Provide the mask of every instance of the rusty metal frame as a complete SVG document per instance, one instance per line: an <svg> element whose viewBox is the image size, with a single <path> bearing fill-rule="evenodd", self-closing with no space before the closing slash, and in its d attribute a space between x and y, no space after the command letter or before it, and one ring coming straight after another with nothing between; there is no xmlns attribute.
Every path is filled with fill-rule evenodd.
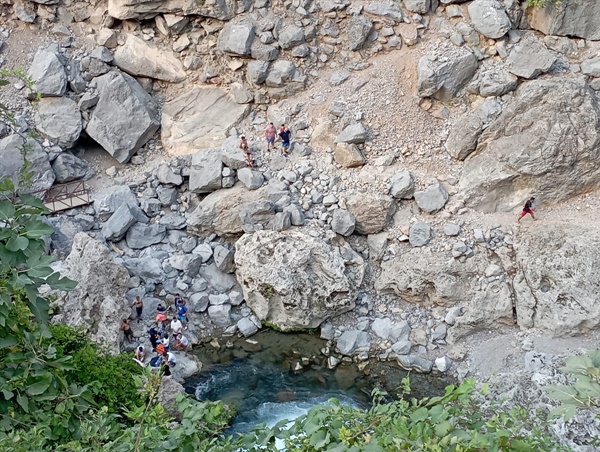
<svg viewBox="0 0 600 452"><path fill-rule="evenodd" d="M81 206L87 205L91 203L90 191L83 180L79 180L53 186L49 188L32 192L29 194L39 197L48 209L53 213L62 211Z"/></svg>

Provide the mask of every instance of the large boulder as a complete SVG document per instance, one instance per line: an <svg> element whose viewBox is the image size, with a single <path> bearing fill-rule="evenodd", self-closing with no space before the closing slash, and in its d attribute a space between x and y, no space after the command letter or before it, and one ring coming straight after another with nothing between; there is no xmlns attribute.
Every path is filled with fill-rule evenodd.
<svg viewBox="0 0 600 452"><path fill-rule="evenodd" d="M62 276L70 278L78 283L75 289L64 294L59 300L59 314L53 318L58 323L83 327L92 341L103 344L110 350L116 354L119 350L119 329L122 319L130 316L131 308L125 297L130 276L124 266L116 263L109 250L101 243L93 239L84 233L80 233L75 236L71 252L65 261L61 270Z"/></svg>
<svg viewBox="0 0 600 452"><path fill-rule="evenodd" d="M112 186L106 187L96 192L92 197L96 214L104 218L108 217L119 209L124 204L130 207L131 210L137 221L147 223L148 219L139 208L137 199L135 195L129 187L125 185L118 186Z"/></svg>
<svg viewBox="0 0 600 452"><path fill-rule="evenodd" d="M298 230L282 232L260 231L242 236L236 243L235 263L237 267L237 279L242 288L246 303L263 322L285 331L318 327L324 320L353 308L365 273L365 264L362 258L356 253L342 240L327 243Z"/></svg>
<svg viewBox="0 0 600 452"><path fill-rule="evenodd" d="M235 103L221 88L201 88L197 87L164 104L162 114L162 124L161 137L164 148L171 154L178 155L192 153L204 148L212 148L220 146L227 136L227 132L245 118L249 110L249 106Z"/></svg>
<svg viewBox="0 0 600 452"><path fill-rule="evenodd" d="M87 164L82 160L68 152L65 152L58 155L52 164L52 168L55 174L57 182L64 183L83 178L86 174L88 170Z"/></svg>
<svg viewBox="0 0 600 452"><path fill-rule="evenodd" d="M36 190L46 189L52 186L55 180L55 174L51 167L48 155L43 149L38 142L31 138L25 139L17 134L12 134L0 140L0 159L2 163L0 166L0 179L7 177L12 180L14 184L18 186L20 170L24 163L24 155L30 165L29 169L34 175L31 189Z"/></svg>
<svg viewBox="0 0 600 452"><path fill-rule="evenodd" d="M596 188L600 185L600 169L597 164L600 154L600 108L596 97L583 78L554 78L527 82L519 87L514 99L480 136L476 151L465 161L459 185L467 204L484 211L509 210L519 205L531 194L538 194L546 201L561 201Z"/></svg>
<svg viewBox="0 0 600 452"><path fill-rule="evenodd" d="M474 28L486 37L494 39L498 39L504 36L511 28L511 22L502 3L498 0L476 0L469 4L468 9L469 15L473 23Z"/></svg>
<svg viewBox="0 0 600 452"><path fill-rule="evenodd" d="M395 206L392 197L385 195L360 193L350 194L346 200L346 208L355 218L356 223L355 232L363 235L380 233L386 227L395 211Z"/></svg>
<svg viewBox="0 0 600 452"><path fill-rule="evenodd" d="M172 52L158 49L132 34L127 34L125 45L118 47L114 54L113 64L131 75L145 77L162 80L175 83L185 80L186 76L182 63L175 56Z"/></svg>
<svg viewBox="0 0 600 452"><path fill-rule="evenodd" d="M67 76L62 62L57 53L50 49L44 49L40 48L37 52L29 69L28 75L34 83L34 91L43 96L61 96L65 93L67 84Z"/></svg>
<svg viewBox="0 0 600 452"><path fill-rule="evenodd" d="M584 38L591 40L600 40L600 3L595 1L567 0L562 0L559 2L547 2L546 6L542 8L528 8L528 20L530 27L547 35L553 35Z"/></svg>
<svg viewBox="0 0 600 452"><path fill-rule="evenodd" d="M210 193L220 189L222 185L222 166L221 153L220 149L204 149L199 151L192 156L189 180L189 188L192 193Z"/></svg>
<svg viewBox="0 0 600 452"><path fill-rule="evenodd" d="M220 51L226 54L237 56L250 56L252 46L255 36L255 27L251 22L245 21L241 21L239 22L229 22L224 26L219 35L217 46Z"/></svg>
<svg viewBox="0 0 600 452"><path fill-rule="evenodd" d="M418 67L418 92L421 97L433 97L443 100L448 100L454 97L471 79L475 73L478 67L478 62L476 56L466 48L462 47L456 47L448 44L442 57L439 53L428 54L424 56L419 60Z"/></svg>
<svg viewBox="0 0 600 452"><path fill-rule="evenodd" d="M142 249L161 242L164 238L166 234L166 229L164 226L157 224L153 224L149 225L140 223L136 223L127 230L126 238L127 246L132 249Z"/></svg>
<svg viewBox="0 0 600 452"><path fill-rule="evenodd" d="M450 129L450 132L445 144L445 148L449 155L458 160L463 160L471 154L477 148L477 141L483 130L483 125L481 120L477 114L469 112L455 120Z"/></svg>
<svg viewBox="0 0 600 452"><path fill-rule="evenodd" d="M546 48L544 44L538 38L533 35L527 35L512 49L507 59L508 66L511 73L519 77L527 79L532 79L537 77L543 73L548 72L557 59L557 55Z"/></svg>
<svg viewBox="0 0 600 452"><path fill-rule="evenodd" d="M82 119L79 108L76 102L66 97L50 97L41 99L38 103L35 116L36 126L41 135L64 148L69 148L73 146L79 137L82 130Z"/></svg>
<svg viewBox="0 0 600 452"><path fill-rule="evenodd" d="M127 162L154 134L160 126L160 114L158 105L155 101L133 77L116 72L111 72L96 79L100 94L99 99L86 128L87 134L98 143L117 160L122 163Z"/></svg>
<svg viewBox="0 0 600 452"><path fill-rule="evenodd" d="M373 22L368 17L361 15L356 15L351 17L347 24L346 31L348 35L348 41L347 45L349 50L353 51L361 49L367 40L373 28Z"/></svg>
<svg viewBox="0 0 600 452"><path fill-rule="evenodd" d="M243 233L244 231L240 215L240 211L243 206L249 202L255 201L264 197L264 189L249 191L242 183L238 183L233 187L229 189L222 189L214 192L205 197L194 210L188 215L187 220L188 230L199 235L207 235L214 233L223 237L234 237Z"/></svg>
<svg viewBox="0 0 600 452"><path fill-rule="evenodd" d="M108 14L113 17L120 20L137 19L147 19L163 13L177 15L197 15L225 21L232 19L236 12L237 4L236 0L223 0L207 2L195 0L108 0Z"/></svg>

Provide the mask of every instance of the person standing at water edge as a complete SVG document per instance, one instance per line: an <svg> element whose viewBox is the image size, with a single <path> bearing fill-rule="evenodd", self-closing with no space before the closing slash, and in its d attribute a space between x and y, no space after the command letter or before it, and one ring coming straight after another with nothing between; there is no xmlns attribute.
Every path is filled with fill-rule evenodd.
<svg viewBox="0 0 600 452"><path fill-rule="evenodd" d="M519 217L517 221L520 223L521 219L528 214L530 214L533 220L535 221L534 211L533 211L532 207L535 200L535 199L536 198L532 197L528 200L527 200Z"/></svg>
<svg viewBox="0 0 600 452"><path fill-rule="evenodd" d="M265 136L267 143L267 150L275 149L274 148L274 144L276 137L277 132L275 127L273 123L271 121L265 130Z"/></svg>

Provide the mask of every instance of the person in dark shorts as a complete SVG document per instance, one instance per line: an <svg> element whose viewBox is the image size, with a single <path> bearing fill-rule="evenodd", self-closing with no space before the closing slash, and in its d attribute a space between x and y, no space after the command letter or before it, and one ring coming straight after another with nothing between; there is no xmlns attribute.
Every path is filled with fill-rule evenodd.
<svg viewBox="0 0 600 452"><path fill-rule="evenodd" d="M535 199L536 198L532 197L531 198L527 200L520 215L518 219L518 222L520 222L522 218L528 214L530 214L534 221L535 221L534 211L533 211L532 207L535 200Z"/></svg>
<svg viewBox="0 0 600 452"><path fill-rule="evenodd" d="M120 329L123 331L125 339L130 343L133 342L134 338L130 323L128 319L123 319L122 322Z"/></svg>
<svg viewBox="0 0 600 452"><path fill-rule="evenodd" d="M279 131L278 135L282 141L282 154L283 156L287 156L289 151L290 145L291 133L287 127L283 124L282 124Z"/></svg>
<svg viewBox="0 0 600 452"><path fill-rule="evenodd" d="M246 162L249 167L253 168L254 166L254 158L248 144L246 137L243 134L240 138L240 143L239 148L243 151Z"/></svg>
<svg viewBox="0 0 600 452"><path fill-rule="evenodd" d="M140 296L136 296L132 304L135 308L137 317L137 322L139 323L142 317L143 307L143 302Z"/></svg>

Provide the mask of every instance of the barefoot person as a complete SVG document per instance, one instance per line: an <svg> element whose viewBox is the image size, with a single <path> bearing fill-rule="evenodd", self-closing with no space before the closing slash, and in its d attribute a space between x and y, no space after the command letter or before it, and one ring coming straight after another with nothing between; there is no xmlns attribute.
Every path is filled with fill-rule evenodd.
<svg viewBox="0 0 600 452"><path fill-rule="evenodd" d="M267 143L267 150L275 149L274 148L274 143L276 138L277 132L275 127L273 123L271 121L265 130L265 136Z"/></svg>
<svg viewBox="0 0 600 452"><path fill-rule="evenodd" d="M135 308L137 317L137 322L139 323L142 317L143 309L143 302L140 296L136 296L132 304Z"/></svg>
<svg viewBox="0 0 600 452"><path fill-rule="evenodd" d="M123 319L122 322L120 329L123 331L125 339L130 343L133 342L134 338L130 323L128 319Z"/></svg>
<svg viewBox="0 0 600 452"><path fill-rule="evenodd" d="M532 197L528 200L527 200L519 217L517 221L520 223L521 219L528 214L532 217L535 222L534 210L532 208L535 199L536 198Z"/></svg>
<svg viewBox="0 0 600 452"><path fill-rule="evenodd" d="M249 167L254 167L254 158L248 144L246 137L243 134L240 138L240 143L239 148L243 151L246 162Z"/></svg>

